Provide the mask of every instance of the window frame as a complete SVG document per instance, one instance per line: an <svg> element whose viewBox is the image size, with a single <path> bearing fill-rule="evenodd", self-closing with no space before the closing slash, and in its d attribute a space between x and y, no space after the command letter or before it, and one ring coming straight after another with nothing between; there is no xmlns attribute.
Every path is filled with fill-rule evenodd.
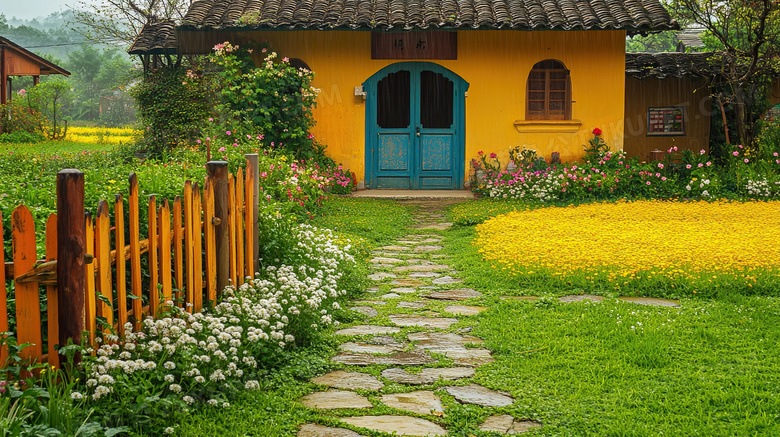
<svg viewBox="0 0 780 437"><path fill-rule="evenodd" d="M529 73L526 83L526 120L539 120L562 121L572 120L572 92L570 71L565 66L562 62L552 59L546 59L535 64ZM562 91L558 89L551 89L551 81L564 80L564 100L551 100L551 93ZM540 79L533 78L534 73L540 73L544 73L544 90L531 89L531 82L540 82ZM562 102L564 107L563 111L554 111L550 110L550 102ZM544 111L531 111L531 102L543 102L544 107ZM544 100L531 100L531 92L544 92ZM555 73L565 73L565 79L555 79L551 77ZM543 64L557 64L556 68L549 68Z"/></svg>

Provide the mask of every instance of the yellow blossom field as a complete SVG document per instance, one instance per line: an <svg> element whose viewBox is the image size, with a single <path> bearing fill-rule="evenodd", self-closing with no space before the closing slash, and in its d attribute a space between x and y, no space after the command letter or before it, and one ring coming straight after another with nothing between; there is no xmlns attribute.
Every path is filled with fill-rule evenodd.
<svg viewBox="0 0 780 437"><path fill-rule="evenodd" d="M133 141L140 133L138 130L127 128L89 127L68 127L66 140L76 142L100 144L112 144L127 143Z"/></svg>
<svg viewBox="0 0 780 437"><path fill-rule="evenodd" d="M768 290L777 285L780 275L780 202L705 202L624 201L615 203L601 203L513 212L495 217L478 226L476 243L483 257L495 267L513 275L540 275L578 282L604 284L604 288L624 291L639 288L638 282L650 282L682 291L732 287L749 289L758 285Z"/></svg>

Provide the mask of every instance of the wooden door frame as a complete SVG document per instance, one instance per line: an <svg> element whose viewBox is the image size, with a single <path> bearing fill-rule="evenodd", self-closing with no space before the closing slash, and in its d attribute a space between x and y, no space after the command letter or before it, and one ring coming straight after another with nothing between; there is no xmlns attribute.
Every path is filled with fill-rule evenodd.
<svg viewBox="0 0 780 437"><path fill-rule="evenodd" d="M377 112L376 108L377 90L377 84L389 74L404 70L415 71L426 70L441 74L452 82L455 95L453 103L453 125L455 129L455 140L457 145L454 159L457 166L454 170L454 189L461 189L464 183L465 163L465 95L470 85L467 81L452 71L436 63L416 61L406 61L391 64L379 70L367 79L362 85L367 94L365 105L365 142L364 146L365 160L365 171L364 178L367 188L372 188L376 183L373 171L375 164L374 155L371 151L372 144L376 141L374 134L378 128L376 124ZM411 96L410 105L418 100Z"/></svg>

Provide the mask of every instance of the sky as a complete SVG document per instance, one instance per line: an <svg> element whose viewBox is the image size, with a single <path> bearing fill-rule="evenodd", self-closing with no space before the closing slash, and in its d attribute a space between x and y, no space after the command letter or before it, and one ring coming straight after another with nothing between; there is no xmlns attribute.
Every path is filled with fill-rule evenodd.
<svg viewBox="0 0 780 437"><path fill-rule="evenodd" d="M29 19L41 17L46 17L52 13L70 9L65 5L78 6L80 0L0 0L0 13L5 14L7 18L15 17L21 19Z"/></svg>

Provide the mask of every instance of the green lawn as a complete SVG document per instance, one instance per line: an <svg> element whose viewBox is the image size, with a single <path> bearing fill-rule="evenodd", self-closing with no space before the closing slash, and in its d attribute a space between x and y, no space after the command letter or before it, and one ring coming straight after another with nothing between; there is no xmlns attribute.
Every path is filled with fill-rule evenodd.
<svg viewBox="0 0 780 437"><path fill-rule="evenodd" d="M617 436L702 435L780 435L780 302L777 297L751 297L721 293L717 300L684 299L679 308L652 307L623 302L611 297L599 303L586 302L561 304L556 296L593 290L557 289L543 282L520 283L483 263L472 241L476 233L472 226L458 226L445 233L449 264L457 270L467 285L481 291L485 297L465 302L489 307L478 316L464 317L451 330L474 325L473 335L484 338L496 361L478 368L474 382L511 393L517 401L507 408L485 409L461 404L439 391L447 412L441 423L454 436L488 437L498 435L479 431L478 426L489 414L508 414L541 422L544 426L531 435ZM193 412L190 420L179 425L177 436L294 436L301 423L335 424L338 417L354 411L323 413L300 406L296 399L317 389L307 378L333 368L327 357L335 352L335 340L326 333L319 348L297 350L266 383L266 388L234 401L228 411L209 408ZM409 233L410 211L391 202L362 199L333 199L315 223L365 238L378 246ZM483 218L516 206L477 202L457 207L459 213L467 215L472 206ZM372 322L389 324L388 314L412 312L386 305ZM534 301L501 298L505 296L532 295L542 297ZM359 370L377 375L386 367L370 366ZM440 313L447 302L432 302L429 310ZM401 386L390 384L381 393L404 391ZM382 405L371 411L378 414L393 412ZM380 285L380 293L386 292L392 285ZM449 383L440 382L433 385L434 390ZM416 300L411 294L400 299ZM365 393L371 400L377 393Z"/></svg>
<svg viewBox="0 0 780 437"><path fill-rule="evenodd" d="M47 141L42 143L32 144L20 144L0 143L0 154L17 153L42 154L53 155L64 153L76 153L84 151L106 151L114 149L118 145L112 144L101 144L80 142L64 141Z"/></svg>

